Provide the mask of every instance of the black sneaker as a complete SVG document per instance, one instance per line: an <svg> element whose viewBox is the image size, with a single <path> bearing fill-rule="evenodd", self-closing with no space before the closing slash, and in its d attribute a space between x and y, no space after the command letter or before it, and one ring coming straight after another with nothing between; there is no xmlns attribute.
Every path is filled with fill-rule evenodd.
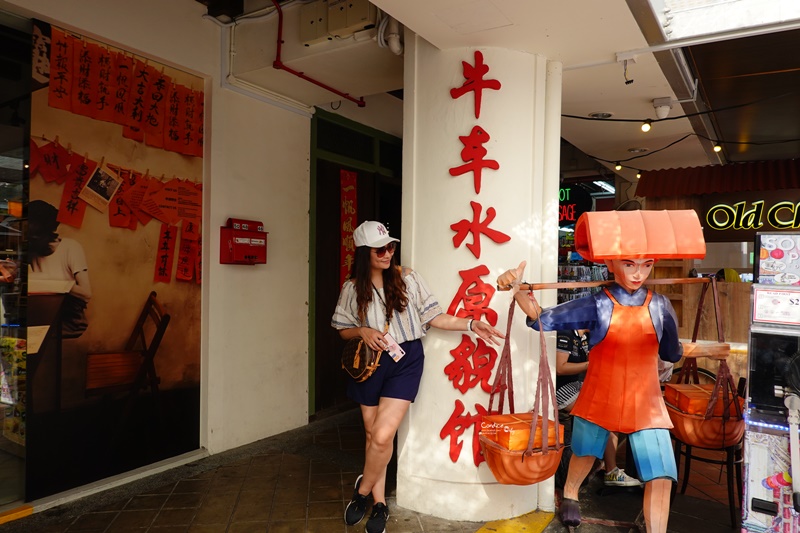
<svg viewBox="0 0 800 533"><path fill-rule="evenodd" d="M389 508L383 503L377 503L372 507L372 512L366 526L366 533L385 533L386 529L385 528L389 515Z"/></svg>
<svg viewBox="0 0 800 533"><path fill-rule="evenodd" d="M366 514L367 502L368 496L359 494L358 491L363 475L359 475L355 483L353 496L351 500L348 504L345 511L344 518L345 523L350 526L355 525L362 521Z"/></svg>

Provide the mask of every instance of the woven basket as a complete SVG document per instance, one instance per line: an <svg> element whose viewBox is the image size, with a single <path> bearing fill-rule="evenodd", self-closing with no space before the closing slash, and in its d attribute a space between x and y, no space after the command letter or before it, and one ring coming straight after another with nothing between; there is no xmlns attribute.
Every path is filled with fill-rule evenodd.
<svg viewBox="0 0 800 533"><path fill-rule="evenodd" d="M546 454L540 448L536 448L532 454L525 456L526 450L510 450L494 441L486 435L482 434L479 437L483 455L490 469L499 483L514 485L529 485L541 482L554 475L558 467L563 451L564 436L563 432L564 427L560 424L558 443L556 443L555 432L549 431L548 444L549 448ZM541 444L541 417L538 417L535 438ZM527 414L517 414L522 417ZM554 427L552 420L550 427Z"/></svg>
<svg viewBox="0 0 800 533"><path fill-rule="evenodd" d="M703 415L689 414L682 412L672 405L666 404L667 410L674 427L670 430L679 440L688 445L712 449L721 449L738 443L743 437L745 425L743 419L730 418L725 422L722 417L713 417L706 420Z"/></svg>

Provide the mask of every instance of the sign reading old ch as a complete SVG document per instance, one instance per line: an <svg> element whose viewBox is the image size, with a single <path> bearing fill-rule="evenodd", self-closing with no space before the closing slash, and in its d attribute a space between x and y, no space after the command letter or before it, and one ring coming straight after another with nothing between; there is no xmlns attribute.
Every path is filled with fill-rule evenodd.
<svg viewBox="0 0 800 533"><path fill-rule="evenodd" d="M704 223L704 232L706 240L710 242L732 242L752 241L757 231L797 231L800 227L800 189L775 191L749 191L745 194L741 193L722 195L706 195L702 197L702 219Z"/></svg>

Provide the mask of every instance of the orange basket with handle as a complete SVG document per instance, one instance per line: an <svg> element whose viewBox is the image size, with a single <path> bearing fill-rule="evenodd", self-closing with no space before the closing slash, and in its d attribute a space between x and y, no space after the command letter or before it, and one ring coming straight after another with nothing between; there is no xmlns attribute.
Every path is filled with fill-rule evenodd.
<svg viewBox="0 0 800 533"><path fill-rule="evenodd" d="M535 394L534 408L531 412L516 414L514 410L513 380L511 373L510 332L516 302L512 300L509 311L505 341L494 382L490 393L489 414L482 417L479 438L483 455L491 471L500 484L527 485L542 482L555 474L563 452L564 443L563 426L559 425L554 385L548 363L544 334L540 329L540 350L539 373ZM509 402L509 414L502 414L506 396ZM495 398L499 398L497 411L493 410ZM554 419L549 418L551 407Z"/></svg>
<svg viewBox="0 0 800 533"><path fill-rule="evenodd" d="M674 427L670 430L674 437L687 445L711 449L721 449L739 443L744 433L744 419L743 415L744 401L739 395L726 360L730 350L730 345L725 343L720 312L716 279L712 278L709 283L703 286L700 296L693 334L692 342L684 345L685 362L682 366L676 384L666 384L664 393L667 411ZM697 343L697 339L704 300L709 284L712 288L718 337L718 343ZM719 369L713 386L698 385L697 357L709 357L719 360Z"/></svg>

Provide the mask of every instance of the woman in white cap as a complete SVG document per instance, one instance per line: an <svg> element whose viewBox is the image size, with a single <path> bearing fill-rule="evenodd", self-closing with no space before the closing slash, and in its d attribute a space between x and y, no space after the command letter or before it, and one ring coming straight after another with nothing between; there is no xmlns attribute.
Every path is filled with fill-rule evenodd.
<svg viewBox="0 0 800 533"><path fill-rule="evenodd" d="M416 398L423 369L424 355L421 339L431 326L445 330L473 332L487 342L497 344L503 333L477 319L456 317L445 313L421 276L409 268L400 268L394 253L398 239L391 237L383 224L373 221L366 221L357 227L353 234L356 250L351 277L343 285L331 324L345 341L359 336L374 350L381 352L380 367L364 382L348 381L347 396L360 404L366 433L365 469L356 481L353 496L345 512L345 522L349 525L358 524L366 515L368 495L372 493L374 504L366 528L367 533L383 533L389 513L385 497L386 468L392 456L394 436L411 403ZM393 339L405 354L393 357L385 351ZM384 333L388 322L388 335Z"/></svg>

